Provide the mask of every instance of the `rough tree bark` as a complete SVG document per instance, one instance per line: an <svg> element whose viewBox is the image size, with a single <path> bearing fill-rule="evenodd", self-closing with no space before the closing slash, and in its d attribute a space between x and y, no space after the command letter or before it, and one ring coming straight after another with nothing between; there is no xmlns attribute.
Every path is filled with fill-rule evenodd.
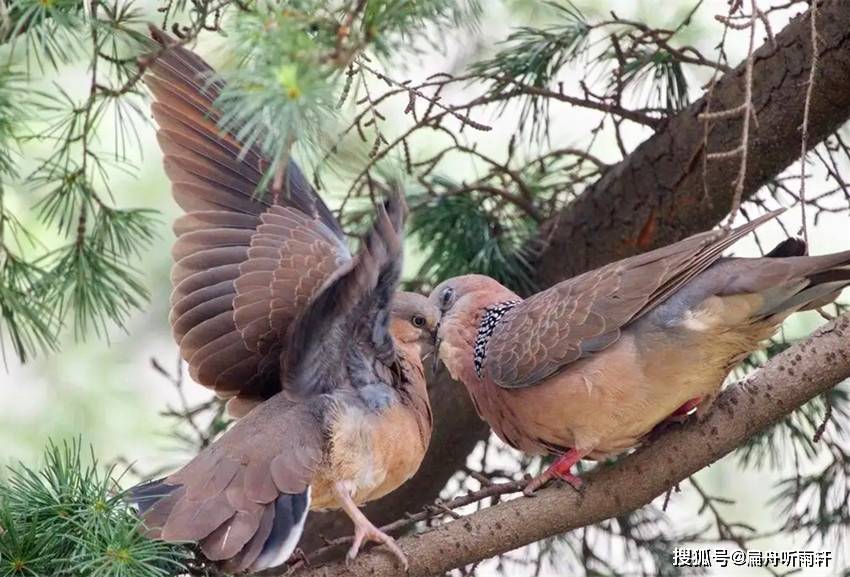
<svg viewBox="0 0 850 577"><path fill-rule="evenodd" d="M543 287L614 260L675 241L719 223L730 209L737 159L709 162L703 188L702 144L705 129L696 116L708 106L704 97L664 124L658 131L541 229L543 249L537 262L538 284ZM766 44L755 53L753 100L759 123L752 125L749 162L743 196L749 197L798 158L806 82L810 75L811 49L808 13L793 20L776 38L776 48ZM429 381L436 422L431 447L418 474L397 492L368 506L367 513L378 524L386 523L433 501L453 474L463 466L470 451L487 435L488 428L479 420L462 387L444 376ZM818 26L821 51L809 125L809 144L815 146L850 117L850 1L828 0L819 6ZM336 513L311 517L303 543L306 552L321 544L321 536L332 538L351 532L350 522ZM710 110L733 108L744 100L743 64L720 78L711 98ZM741 137L740 118L712 122L708 140L708 151L735 149Z"/></svg>
<svg viewBox="0 0 850 577"><path fill-rule="evenodd" d="M449 570L495 556L542 539L626 513L647 504L682 480L726 455L756 433L766 428L814 397L850 376L850 314L846 314L773 359L744 381L726 390L702 423L695 419L609 467L601 467L586 477L586 489L580 494L569 487L543 489L533 498L514 499L399 541L410 562L409 577L441 575ZM298 573L299 577L394 577L401 575L395 559L385 551L379 550L360 557L350 565L336 563Z"/></svg>
<svg viewBox="0 0 850 577"><path fill-rule="evenodd" d="M539 258L538 279L543 287L632 254L668 244L718 224L730 211L739 157L708 161L703 175L705 124L697 116L706 110L717 111L735 108L744 101L744 63L720 79L711 94L700 99L669 121L541 229L544 246ZM811 60L810 12L805 12L787 25L776 37L776 47L766 43L754 53L753 101L757 122L751 123L748 164L744 186L745 199L799 158L804 105ZM810 148L821 141L850 118L850 1L828 0L819 5L817 23L820 50L808 127ZM742 118L711 121L707 144L708 153L734 150L740 143Z"/></svg>

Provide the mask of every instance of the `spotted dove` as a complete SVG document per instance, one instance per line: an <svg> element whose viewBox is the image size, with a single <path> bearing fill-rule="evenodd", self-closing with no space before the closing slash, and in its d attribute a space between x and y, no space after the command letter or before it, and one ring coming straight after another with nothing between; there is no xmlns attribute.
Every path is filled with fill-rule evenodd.
<svg viewBox="0 0 850 577"><path fill-rule="evenodd" d="M232 132L221 132L214 100L224 86L205 62L156 29L151 34L164 51L149 64L145 80L154 97L153 114L159 128L157 134L175 199L186 212L175 224L177 239L173 249L171 320L174 336L195 380L230 400L227 408L241 418L221 437L171 476L136 487L131 493L150 536L164 540L198 542L201 552L229 572L256 571L284 563L296 548L309 509L342 508L355 524L355 539L348 556L355 557L364 540L382 542L406 565L405 557L393 540L370 523L357 506L393 491L417 470L429 442L432 420L421 361L424 348L432 346L440 311L422 295L396 292L402 261L402 231L406 210L400 195L394 195L380 208L356 255L350 254L341 227L293 161L286 166L286 190L256 192L269 163L257 146L245 147Z"/></svg>
<svg viewBox="0 0 850 577"><path fill-rule="evenodd" d="M782 211L765 215L726 234L709 231L647 253L631 257L564 281L525 300L487 276L469 275L448 279L434 289L429 298L442 309L437 352L454 378L466 385L478 411L503 441L527 453L558 455L554 465L527 485L528 494L555 476L578 486L581 481L569 471L583 457L597 458L618 453L635 446L653 427L672 415L679 416L697 406L701 415L707 410L731 369L770 336L790 313L819 307L833 300L850 282L850 251L822 256L807 256L804 242L790 238L763 258L723 258L720 254L735 242Z"/></svg>

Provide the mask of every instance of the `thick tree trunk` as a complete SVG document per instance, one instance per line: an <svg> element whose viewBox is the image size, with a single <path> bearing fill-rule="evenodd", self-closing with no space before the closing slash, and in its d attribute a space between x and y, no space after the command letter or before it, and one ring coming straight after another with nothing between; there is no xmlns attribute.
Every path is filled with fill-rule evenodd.
<svg viewBox="0 0 850 577"><path fill-rule="evenodd" d="M543 287L627 256L671 243L715 225L730 212L739 157L708 161L703 175L705 123L697 117L701 112L733 109L744 102L744 63L718 81L709 100L708 94L669 121L545 226L540 237L546 242L539 259L539 281ZM811 67L811 44L809 11L794 20L776 36L776 47L767 43L756 51L753 72L753 102L757 121L750 124L749 157L744 186L745 199L799 158L806 89ZM850 118L850 1L828 0L819 5L817 22L820 50L809 120L809 146L815 146ZM741 117L710 122L707 152L734 150L741 142Z"/></svg>
<svg viewBox="0 0 850 577"><path fill-rule="evenodd" d="M665 434L651 444L611 466L598 469L587 477L585 490L580 494L570 487L543 489L533 498L517 498L399 541L410 562L409 577L442 575L449 570L495 556L554 535L620 515L645 505L681 481L729 453L755 434L776 422L809 400L850 376L850 315L844 315L806 340L775 357L764 367L736 386L729 387L718 399L713 409L701 423L694 419L683 427ZM361 556L348 567L337 563L298 573L300 577L395 577L401 574L395 558L383 551Z"/></svg>
<svg viewBox="0 0 850 577"><path fill-rule="evenodd" d="M703 181L703 124L696 116L708 106L704 97L667 123L623 161L609 169L603 177L540 230L545 244L538 261L538 280L541 288L620 258L669 243L714 226L728 214L739 159L710 161ZM755 53L753 99L758 122L751 125L750 156L743 196L751 196L769 179L776 176L799 157L804 100L812 57L808 13L793 20L776 38L776 48L766 44ZM450 477L465 464L469 452L487 435L487 427L479 420L462 387L443 376L429 381L436 425L429 452L418 474L397 492L368 506L367 513L377 524L383 524L434 501ZM829 0L820 4L817 22L821 48L809 126L809 142L813 147L850 118L850 0ZM320 535L331 539L351 531L350 521L338 514L315 515L309 523L303 544L306 552L321 544ZM744 100L743 64L720 79L712 94L710 110L734 108ZM740 143L741 119L714 120L707 140L710 153L733 149Z"/></svg>

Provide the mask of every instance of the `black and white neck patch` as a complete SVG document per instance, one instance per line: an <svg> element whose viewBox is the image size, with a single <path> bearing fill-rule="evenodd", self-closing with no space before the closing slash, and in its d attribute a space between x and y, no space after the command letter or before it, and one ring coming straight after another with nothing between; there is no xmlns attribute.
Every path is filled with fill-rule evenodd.
<svg viewBox="0 0 850 577"><path fill-rule="evenodd" d="M479 324L478 331L474 345L473 352L473 362L476 375L481 379L481 372L486 356L486 346L497 325L505 314L522 301L519 300L512 300L495 304L486 308Z"/></svg>

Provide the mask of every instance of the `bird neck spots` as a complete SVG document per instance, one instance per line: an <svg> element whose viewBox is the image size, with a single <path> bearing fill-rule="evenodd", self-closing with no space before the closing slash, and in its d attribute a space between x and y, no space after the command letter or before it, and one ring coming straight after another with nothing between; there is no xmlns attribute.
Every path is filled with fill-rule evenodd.
<svg viewBox="0 0 850 577"><path fill-rule="evenodd" d="M473 347L473 364L476 375L480 380L481 376L481 370L486 359L486 352L487 344L495 329L501 321L504 315L517 305L521 301L517 300L509 300L488 306L484 309L479 322L477 335Z"/></svg>

